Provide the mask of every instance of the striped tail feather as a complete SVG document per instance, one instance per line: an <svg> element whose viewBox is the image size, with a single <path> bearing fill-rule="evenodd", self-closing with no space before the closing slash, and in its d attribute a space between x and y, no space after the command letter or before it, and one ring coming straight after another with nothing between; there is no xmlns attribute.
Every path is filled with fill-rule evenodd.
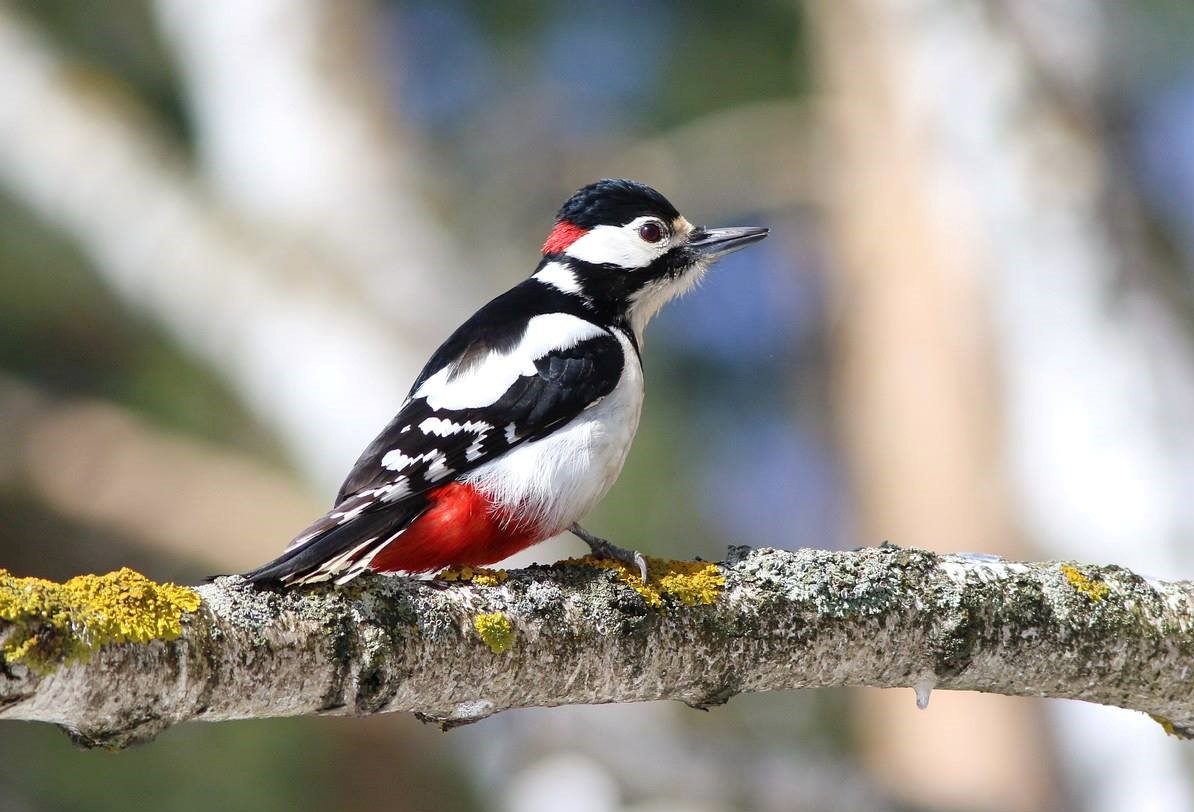
<svg viewBox="0 0 1194 812"><path fill-rule="evenodd" d="M426 507L424 502L410 510L384 509L364 512L347 521L334 511L322 517L297 536L294 542L276 559L241 575L254 584L279 584L288 586L332 580L342 584L364 572L375 555L398 538Z"/></svg>

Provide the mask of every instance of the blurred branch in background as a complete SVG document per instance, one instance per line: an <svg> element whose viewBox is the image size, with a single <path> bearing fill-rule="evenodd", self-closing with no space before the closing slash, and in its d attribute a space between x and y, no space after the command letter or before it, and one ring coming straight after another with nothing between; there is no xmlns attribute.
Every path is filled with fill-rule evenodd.
<svg viewBox="0 0 1194 812"><path fill-rule="evenodd" d="M935 688L977 690L1112 703L1149 713L1172 735L1194 736L1194 681L1182 654L1194 646L1194 583L1150 581L1122 568L1009 562L989 556L948 555L885 546L846 553L734 549L726 565L655 560L648 586L626 571L573 563L511 572L487 585L433 583L373 576L349 587L273 591L252 587L236 576L191 591L147 582L110 594L98 586L81 597L67 588L9 580L0 585L0 624L8 662L0 686L0 717L62 724L84 745L115 747L146 740L176 722L320 713L334 715L410 711L451 728L512 708L673 699L698 707L720 705L741 692L849 685L914 688L916 704L926 707ZM146 626L155 631L130 642L111 631ZM139 579L127 571L111 578Z"/></svg>
<svg viewBox="0 0 1194 812"><path fill-rule="evenodd" d="M651 178L674 199L685 201L686 210L698 211L711 222L723 222L725 217L749 211L771 216L824 205L823 167L818 163L821 129L816 115L807 102L792 100L774 100L723 109L642 140L608 146L596 158L577 154L568 175L579 177L597 177L612 172L629 177Z"/></svg>
<svg viewBox="0 0 1194 812"><path fill-rule="evenodd" d="M332 264L322 263L293 242L268 238L246 226L210 196L147 112L117 87L66 63L8 9L0 5L0 71L8 78L0 92L0 179L48 220L69 232L80 242L108 283L130 304L148 312L184 344L226 375L251 405L271 419L310 474L331 483L329 472L346 467L373 427L384 424L421 364L426 349L422 341L406 340L391 315L380 313ZM392 273L439 279L420 268L398 265Z"/></svg>
<svg viewBox="0 0 1194 812"><path fill-rule="evenodd" d="M802 4L690 2L530 3L143 0L101 7L61 0L0 2L0 365L21 383L0 382L0 524L8 567L52 575L131 564L178 579L265 558L308 516L303 496L248 455L279 461L267 425L306 475L328 489L392 411L433 343L492 293L529 271L551 210L577 185L608 174L646 179L705 222L766 222L774 231L763 252L737 255L701 292L663 314L646 351L653 400L622 483L594 520L617 536L639 536L678 556L733 542L829 545L895 542L1122 563L1170 577L1191 575L1194 391L1190 278L1157 250L1194 246L1189 150L1194 82L1163 93L1144 62L1187 78L1194 17L1179 0L1120 5L1069 0L837 0ZM461 731L429 758L436 734L391 718L335 726L320 720L188 728L150 748L105 761L52 748L62 742L28 727L0 741L0 796L38 785L37 809L99 811L128 805L92 786L126 782L134 793L168 796L170 809L209 808L209 778L264 810L335 796L335 805L436 810L489 803L512 812L677 808L690 812L916 809L1182 809L1193 803L1181 751L1145 717L1072 702L1049 705L946 693L920 714L905 691L844 721L851 690L744 697L722 714L692 714L675 704L529 710ZM1126 146L1146 135L1153 198L1140 198ZM477 799L447 798L433 764L458 764ZM838 452L847 455L860 511L851 513ZM347 740L363 728L393 732L384 743ZM189 769L199 790L175 792L174 778ZM858 752L886 788L856 775ZM559 540L535 549L538 560L557 558ZM834 312L826 314L823 282L832 281ZM142 769L144 752L168 770ZM148 552L175 549L195 563ZM840 418L840 448L826 428Z"/></svg>
<svg viewBox="0 0 1194 812"><path fill-rule="evenodd" d="M516 266L525 275L535 242L521 245L510 235L542 232L544 216L575 183L561 179L565 164L542 162L537 147L521 162L506 155L487 166L485 177L514 182L495 185L490 199L470 185L459 198L447 193L458 169L433 176L435 197L421 196L416 134L396 132L373 71L378 24L373 6L355 3L347 11L322 3L162 4L154 5L185 87L184 122L197 139L195 166L151 110L98 65L84 66L5 7L0 7L0 66L9 78L0 94L0 180L22 201L79 242L100 276L134 309L145 312L225 378L280 436L310 477L330 487L371 433L388 419L433 341L485 296L471 286ZM669 708L637 707L638 721L661 734L653 740L651 755L712 776L725 776L726 754L685 747ZM673 149L708 148L710 135L742 134L744 125L780 126L796 110L776 103L682 127ZM520 736L535 751L535 727L513 716L502 731L478 730L481 754L508 753L508 768L490 782L498 794L517 781L527 759L502 743ZM722 801L748 796L779 810L794 797L834 797L825 783L794 789L788 771L759 769L751 786ZM478 271L465 277L452 269L470 267L450 253L429 213L438 207L460 218L458 241L478 245ZM58 509L111 526L127 506L82 505L72 494L78 483L52 490ZM564 710L556 712L557 730L572 726L572 739L604 740L617 722L590 714L570 723ZM728 187L732 163L714 164L718 181L702 183L704 161L685 167L688 189ZM808 190L781 185L756 159L757 177L776 203ZM732 750L776 767L763 742ZM669 146L665 135L649 142L653 156ZM700 203L714 217L713 196L702 192ZM616 166L593 167L597 175L619 174ZM671 156L668 164L680 168L690 156ZM272 530L253 545L275 543ZM534 211L534 224L513 221ZM873 797L855 808L877 809Z"/></svg>
<svg viewBox="0 0 1194 812"><path fill-rule="evenodd" d="M415 135L398 127L376 54L380 45L374 8L359 0L331 3L314 0L266 0L248 3L195 3L184 0L157 0L155 7L172 50L178 59L197 132L198 154L203 174L227 206L249 222L297 246L312 245L318 255L327 256L345 284L357 283L367 300L409 330L428 329L438 335L445 321L457 317L464 278L459 260L451 256L449 236L423 205Z"/></svg>
<svg viewBox="0 0 1194 812"><path fill-rule="evenodd" d="M97 401L58 400L0 375L0 422L5 430L0 436L0 483L23 488L59 514L89 526L94 526L208 568L249 568L281 546L318 511L314 500L300 493L289 479L244 455L154 428L128 411Z"/></svg>

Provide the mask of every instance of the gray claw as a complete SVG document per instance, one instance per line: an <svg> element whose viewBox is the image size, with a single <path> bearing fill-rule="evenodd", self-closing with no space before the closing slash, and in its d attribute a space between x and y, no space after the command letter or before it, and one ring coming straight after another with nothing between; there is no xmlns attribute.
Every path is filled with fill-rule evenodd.
<svg viewBox="0 0 1194 812"><path fill-rule="evenodd" d="M635 550L633 553L633 558L639 569L642 582L645 584L648 582L648 570L646 558L641 552Z"/></svg>
<svg viewBox="0 0 1194 812"><path fill-rule="evenodd" d="M622 548L602 538L596 536L583 529L579 524L574 524L569 530L589 546L592 554L600 558L607 558L623 562L627 565L638 569L643 583L648 583L648 570L646 558L641 552Z"/></svg>

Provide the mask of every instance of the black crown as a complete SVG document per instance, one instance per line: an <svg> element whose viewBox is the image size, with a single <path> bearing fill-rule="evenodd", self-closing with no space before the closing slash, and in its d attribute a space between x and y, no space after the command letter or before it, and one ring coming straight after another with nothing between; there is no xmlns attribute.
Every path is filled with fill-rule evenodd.
<svg viewBox="0 0 1194 812"><path fill-rule="evenodd" d="M679 212L664 196L654 189L641 183L625 179L603 179L579 189L567 200L557 214L557 222L566 221L585 229L600 225L622 225L642 216L656 216L668 223L679 216Z"/></svg>

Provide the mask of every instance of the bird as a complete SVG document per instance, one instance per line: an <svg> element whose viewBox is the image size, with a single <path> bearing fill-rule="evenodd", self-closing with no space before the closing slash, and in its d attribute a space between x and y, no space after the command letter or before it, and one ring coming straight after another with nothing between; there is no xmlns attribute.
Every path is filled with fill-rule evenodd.
<svg viewBox="0 0 1194 812"><path fill-rule="evenodd" d="M646 557L590 533L578 524L605 496L620 473L637 429L645 393L641 352L646 325L668 301L692 288L716 260L768 236L767 227L711 228L691 225L662 194L641 182L605 178L577 190L559 210L532 275L488 303L456 329L429 359L394 417L362 453L340 488L332 508L297 535L276 559L242 575L251 583L286 587L328 581L340 586L369 571L415 575L495 563L546 539L569 531L584 541L595 556L623 561L647 578Z"/></svg>

